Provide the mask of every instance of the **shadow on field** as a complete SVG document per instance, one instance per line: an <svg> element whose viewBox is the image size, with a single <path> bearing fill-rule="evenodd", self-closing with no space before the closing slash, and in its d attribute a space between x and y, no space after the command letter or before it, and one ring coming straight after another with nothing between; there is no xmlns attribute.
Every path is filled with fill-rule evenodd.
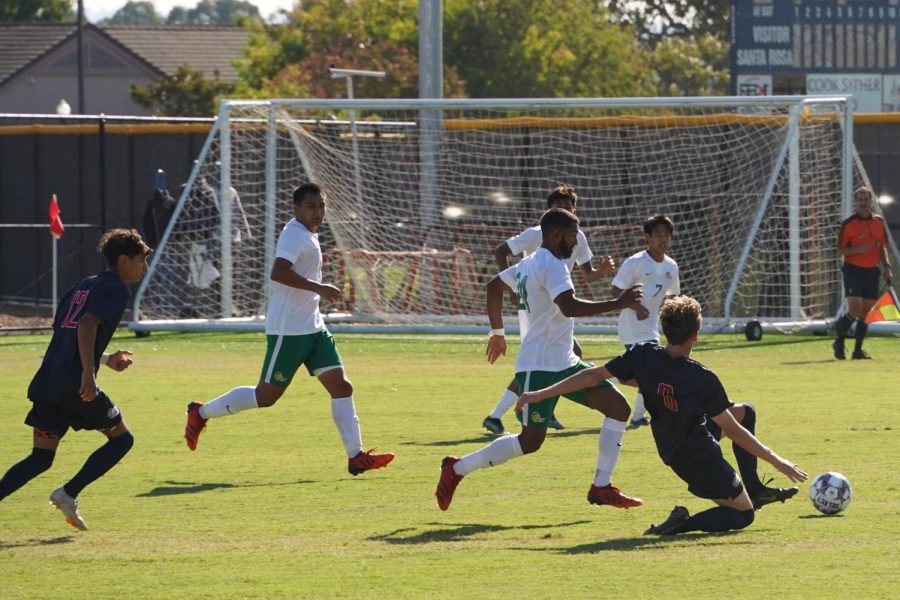
<svg viewBox="0 0 900 600"><path fill-rule="evenodd" d="M780 363L781 365L790 366L813 364L833 363L838 361L834 359L829 357L818 360L802 361L785 361Z"/></svg>
<svg viewBox="0 0 900 600"><path fill-rule="evenodd" d="M647 536L612 539L574 546L569 548L553 548L539 549L543 551L548 551L560 554L589 554L607 551L627 551L645 547L658 546L663 549L673 542L686 542L703 544L704 540L734 536L738 532L708 533L697 532L684 534L667 536ZM748 544L752 541L729 540L729 544Z"/></svg>
<svg viewBox="0 0 900 600"><path fill-rule="evenodd" d="M843 518L842 514L810 514L798 516L799 519L826 519L839 518Z"/></svg>
<svg viewBox="0 0 900 600"><path fill-rule="evenodd" d="M483 434L478 436L454 440L443 440L423 442L424 441L409 441L401 443L401 445L423 446L436 447L444 447L475 443L485 443L485 441L499 437L502 435L518 434L518 432L505 432L499 435L485 431ZM597 428L572 429L568 428L563 431L549 431L546 438L564 438L585 435L598 435L600 430Z"/></svg>
<svg viewBox="0 0 900 600"><path fill-rule="evenodd" d="M586 524L591 522L586 520L548 525L520 525L512 526L488 524L472 524L446 525L439 523L428 523L439 528L415 533L416 528L406 528L398 529L388 533L369 537L369 541L379 541L391 544L402 545L422 544L434 542L446 542L459 541L475 535L498 531L521 530L552 529Z"/></svg>
<svg viewBox="0 0 900 600"><path fill-rule="evenodd" d="M35 538L23 541L15 542L0 541L0 550L27 547L36 547L63 544L73 542L76 536L68 535L45 539Z"/></svg>
<svg viewBox="0 0 900 600"><path fill-rule="evenodd" d="M151 497L172 495L200 493L220 489L284 486L311 483L315 483L304 479L291 482L281 483L230 484L232 483L200 483L188 482L166 481L167 485L159 486L147 492L137 494L136 497Z"/></svg>

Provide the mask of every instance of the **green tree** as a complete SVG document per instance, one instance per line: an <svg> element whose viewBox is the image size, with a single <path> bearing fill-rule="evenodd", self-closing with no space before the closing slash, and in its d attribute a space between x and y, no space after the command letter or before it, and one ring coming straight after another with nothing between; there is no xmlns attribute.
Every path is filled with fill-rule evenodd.
<svg viewBox="0 0 900 600"><path fill-rule="evenodd" d="M447 0L444 25L444 61L457 68L471 97L592 97L641 95L651 93L653 86L645 50L636 40L633 28L611 24L609 12L597 3L586 0L521 0L513 3L503 0Z"/></svg>
<svg viewBox="0 0 900 600"><path fill-rule="evenodd" d="M628 0L605 0L610 12L621 22L633 25L636 29L640 38L654 45L660 40L667 37L689 37L710 34L723 43L728 43L730 39L730 0L646 0L639 2Z"/></svg>
<svg viewBox="0 0 900 600"><path fill-rule="evenodd" d="M217 110L217 99L231 91L232 86L219 80L219 75L216 71L212 80L204 78L202 73L192 70L186 65L180 65L174 75L164 77L157 82L152 82L145 86L132 86L130 94L135 102L161 116L209 117L214 116Z"/></svg>
<svg viewBox="0 0 900 600"><path fill-rule="evenodd" d="M73 8L74 0L0 0L0 21L29 22L71 22L75 20L75 14Z"/></svg>
<svg viewBox="0 0 900 600"><path fill-rule="evenodd" d="M189 9L179 6L173 7L166 20L166 24L197 25L231 25L238 24L248 19L261 19L258 7L251 3L243 0L201 0L194 8Z"/></svg>
<svg viewBox="0 0 900 600"><path fill-rule="evenodd" d="M650 54L650 63L656 76L656 94L660 96L703 96L727 94L729 86L729 46L710 33L688 38L672 37L664 38L658 43Z"/></svg>
<svg viewBox="0 0 900 600"><path fill-rule="evenodd" d="M158 25L163 23L163 19L156 11L153 3L148 0L130 0L110 17L100 22L101 24L108 25Z"/></svg>

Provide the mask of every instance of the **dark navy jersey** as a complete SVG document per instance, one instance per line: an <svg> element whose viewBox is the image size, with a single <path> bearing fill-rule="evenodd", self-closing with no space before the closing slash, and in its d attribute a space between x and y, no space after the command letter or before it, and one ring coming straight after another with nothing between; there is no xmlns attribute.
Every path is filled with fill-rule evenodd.
<svg viewBox="0 0 900 600"><path fill-rule="evenodd" d="M65 293L56 309L53 325L53 335L40 367L28 388L29 400L58 404L68 400L79 399L78 392L80 387L82 368L78 345L78 321L86 314L93 314L101 319L97 328L94 349L95 370L99 368L101 356L119 323L131 295L129 290L115 272L102 272L85 278Z"/></svg>
<svg viewBox="0 0 900 600"><path fill-rule="evenodd" d="M706 419L717 415L732 406L721 383L715 373L693 360L683 357L669 357L664 348L652 342L644 342L636 345L622 355L613 359L605 365L608 371L621 381L635 379L644 398L645 405L652 418L651 427L659 455L667 465L675 453L684 450L714 448L718 443L706 428Z"/></svg>

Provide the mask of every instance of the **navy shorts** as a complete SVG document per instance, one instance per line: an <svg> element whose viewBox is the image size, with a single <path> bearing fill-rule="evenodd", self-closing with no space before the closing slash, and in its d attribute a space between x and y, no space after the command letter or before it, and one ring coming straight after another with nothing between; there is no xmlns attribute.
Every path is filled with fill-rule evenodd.
<svg viewBox="0 0 900 600"><path fill-rule="evenodd" d="M96 398L90 402L85 402L79 399L66 401L60 404L41 402L34 402L32 407L25 419L25 424L32 426L41 436L53 439L61 439L66 433L70 427L76 430L108 430L118 425L123 420L120 411L104 392L98 391Z"/></svg>
<svg viewBox="0 0 900 600"><path fill-rule="evenodd" d="M881 270L877 267L866 268L847 263L843 263L842 268L845 296L848 297L859 297L870 300L877 300L879 297L880 280Z"/></svg>
<svg viewBox="0 0 900 600"><path fill-rule="evenodd" d="M688 490L695 496L706 499L732 499L741 494L744 489L742 482L732 466L724 459L720 447L693 448L682 448L670 458L669 465L676 474L688 484Z"/></svg>

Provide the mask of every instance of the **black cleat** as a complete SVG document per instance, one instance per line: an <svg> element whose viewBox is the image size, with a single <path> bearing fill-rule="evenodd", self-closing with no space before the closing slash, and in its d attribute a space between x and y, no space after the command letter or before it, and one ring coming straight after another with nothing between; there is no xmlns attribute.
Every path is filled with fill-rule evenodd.
<svg viewBox="0 0 900 600"><path fill-rule="evenodd" d="M687 508L682 506L675 506L666 521L658 525L651 525L644 533L644 535L672 535L691 517Z"/></svg>
<svg viewBox="0 0 900 600"><path fill-rule="evenodd" d="M871 360L872 356L868 355L865 351L861 350L853 352L851 356L852 360Z"/></svg>
<svg viewBox="0 0 900 600"><path fill-rule="evenodd" d="M556 419L555 415L551 415L550 419L548 422L548 427L557 430L561 430L565 429L564 425Z"/></svg>
<svg viewBox="0 0 900 600"><path fill-rule="evenodd" d="M650 421L645 417L641 417L643 418L632 420L630 421L628 427L626 428L630 430L637 429L643 426L650 426Z"/></svg>
<svg viewBox="0 0 900 600"><path fill-rule="evenodd" d="M504 433L505 429L502 422L499 418L495 418L488 416L483 421L482 426L494 434L499 435Z"/></svg>
<svg viewBox="0 0 900 600"><path fill-rule="evenodd" d="M758 510L765 505L777 502L783 503L798 493L798 487L782 488L776 488L764 487L752 496L752 501L754 509ZM772 478L762 484L765 486L772 481Z"/></svg>
<svg viewBox="0 0 900 600"><path fill-rule="evenodd" d="M835 359L840 360L846 360L843 338L839 338L834 341L832 345Z"/></svg>

